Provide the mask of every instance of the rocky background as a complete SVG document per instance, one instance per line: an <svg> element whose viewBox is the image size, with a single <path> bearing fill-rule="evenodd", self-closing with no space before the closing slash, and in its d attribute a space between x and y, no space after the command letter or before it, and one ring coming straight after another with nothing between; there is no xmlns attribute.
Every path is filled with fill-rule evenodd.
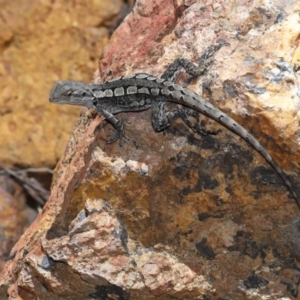
<svg viewBox="0 0 300 300"><path fill-rule="evenodd" d="M133 5L133 1L110 0L92 1L10 1L0 0L0 137L0 195L0 241L0 270L8 258L11 248L31 222L35 219L38 210L48 198L53 169L64 151L72 129L79 115L80 108L51 105L48 100L49 94L55 82L61 79L73 79L85 82L91 82L103 49L111 35L123 19L130 11Z"/></svg>
<svg viewBox="0 0 300 300"><path fill-rule="evenodd" d="M299 299L300 263L299 251L300 237L299 226L300 214L294 200L274 171L247 143L206 117L202 117L202 123L215 130L220 129L220 134L200 137L189 131L180 120L163 133L155 133L151 126L150 112L119 114L126 127L126 138L108 146L105 141L112 130L101 117L88 110L83 110L56 170L49 200L37 218L13 248L0 277L0 293L3 299L33 299L38 298L63 299ZM138 0L133 11L116 30L104 51L94 78L94 83L140 71L159 76L176 57L185 57L195 63L205 49L221 38L231 44L216 53L214 63L204 75L191 81L184 73L180 78L181 82L230 115L256 136L280 165L288 172L296 190L300 193L299 174L299 67L300 5L298 1L253 1L249 2L197 0L192 1ZM53 81L69 77L87 82L90 80L66 73L82 60L71 56L72 66L65 67L64 60L56 57L61 63L54 73ZM73 20L69 23L72 29L84 30L84 23L93 20L90 6L85 13L79 9L79 25ZM72 108L56 106L50 117L70 114ZM57 3L51 3L43 18L44 22L56 8ZM100 51L96 45L93 54L83 65L87 65ZM68 41L68 48L79 39L77 35ZM85 42L76 48L80 52L89 47ZM69 9L66 13L67 21L74 12ZM53 128L62 123L61 119L53 124Z"/></svg>

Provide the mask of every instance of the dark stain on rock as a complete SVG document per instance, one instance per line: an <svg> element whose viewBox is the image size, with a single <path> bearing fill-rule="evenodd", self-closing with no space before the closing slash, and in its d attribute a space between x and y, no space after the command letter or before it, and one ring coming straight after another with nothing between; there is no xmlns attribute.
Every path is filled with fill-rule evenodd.
<svg viewBox="0 0 300 300"><path fill-rule="evenodd" d="M251 164L253 160L252 149L250 145L248 143L249 147L250 148L245 149L238 144L235 143L230 141L230 142L226 144L226 147L230 149L230 152L226 153L225 157L224 158L224 163L234 165L236 165L242 170L247 167Z"/></svg>
<svg viewBox="0 0 300 300"><path fill-rule="evenodd" d="M227 248L230 251L237 251L241 253L242 255L246 255L254 259L258 257L260 255L263 259L266 255L265 250L263 245L259 244L255 241L252 240L252 236L250 233L240 230L241 231L237 231L236 235L234 237L234 245Z"/></svg>
<svg viewBox="0 0 300 300"><path fill-rule="evenodd" d="M234 170L233 165L237 162L232 159L232 155L228 153L227 153L223 156L222 160L227 163L224 163L220 164L219 167L221 173L230 174L232 174Z"/></svg>
<svg viewBox="0 0 300 300"><path fill-rule="evenodd" d="M233 80L224 80L223 83L223 92L226 98L233 98L238 97L240 93L239 91L241 87L241 83L238 82Z"/></svg>
<svg viewBox="0 0 300 300"><path fill-rule="evenodd" d="M258 289L262 287L267 286L269 282L265 279L262 277L256 275L252 275L248 277L247 280L244 280L244 284L247 289Z"/></svg>
<svg viewBox="0 0 300 300"><path fill-rule="evenodd" d="M181 195L186 196L190 194L191 192L191 187L189 186L187 186L183 188L180 192Z"/></svg>
<svg viewBox="0 0 300 300"><path fill-rule="evenodd" d="M213 194L212 199L216 206L222 206L224 203L223 197L222 199L219 195L214 195Z"/></svg>
<svg viewBox="0 0 300 300"><path fill-rule="evenodd" d="M225 189L226 192L231 195L233 192L232 188L229 184Z"/></svg>
<svg viewBox="0 0 300 300"><path fill-rule="evenodd" d="M121 241L123 247L126 253L128 253L128 246L127 248L128 241L128 233L126 229L126 228L121 220L119 220L120 226L120 235L119 237Z"/></svg>
<svg viewBox="0 0 300 300"><path fill-rule="evenodd" d="M195 192L199 192L203 189L212 190L219 186L219 182L215 179L214 179L209 176L209 171L208 173L206 168L205 170L205 167L203 172L203 168L200 168L198 172L198 181L197 181L193 190Z"/></svg>
<svg viewBox="0 0 300 300"><path fill-rule="evenodd" d="M281 283L286 285L287 286L287 290L293 297L297 297L298 295L298 290L300 281L300 277L298 275L298 278L295 278L295 282L286 282L283 280L282 279Z"/></svg>
<svg viewBox="0 0 300 300"><path fill-rule="evenodd" d="M215 258L215 254L211 246L207 243L207 239L205 238L203 238L201 242L197 243L195 245L199 255L203 257L204 258L211 260Z"/></svg>
<svg viewBox="0 0 300 300"><path fill-rule="evenodd" d="M255 167L253 171L249 173L249 177L251 181L252 184L257 186L265 184L276 184L276 186L279 182L281 183L279 176L276 173L271 167L261 166Z"/></svg>
<svg viewBox="0 0 300 300"><path fill-rule="evenodd" d="M277 258L278 262L276 263L275 261L274 265L270 265L274 268L279 268L277 267L283 268L287 268L295 270L300 273L300 268L297 264L296 261L298 261L298 246L296 252L294 252L293 248L291 249L290 250L288 246L280 245L275 245L277 246L272 249L272 253L275 258Z"/></svg>
<svg viewBox="0 0 300 300"><path fill-rule="evenodd" d="M215 179L211 179L207 177L203 178L203 188L210 190L212 190L216 188L218 185L219 187L219 182Z"/></svg>
<svg viewBox="0 0 300 300"><path fill-rule="evenodd" d="M191 187L189 186L188 186L184 187L184 188L180 190L179 195L179 203L182 204L184 203L184 197L189 195L192 191Z"/></svg>
<svg viewBox="0 0 300 300"><path fill-rule="evenodd" d="M116 285L112 284L110 285L100 285L96 286L96 290L95 293L90 294L89 296L96 299L107 300L114 299L127 300L130 298L130 294L122 289L122 288Z"/></svg>
<svg viewBox="0 0 300 300"><path fill-rule="evenodd" d="M190 175L189 168L186 166L176 166L173 170L173 175L177 178L181 180L188 180L190 179Z"/></svg>
<svg viewBox="0 0 300 300"><path fill-rule="evenodd" d="M214 213L199 213L198 216L198 220L202 222L203 221L204 221L209 218L221 218L225 216L226 214L226 212L218 212Z"/></svg>
<svg viewBox="0 0 300 300"><path fill-rule="evenodd" d="M201 138L198 138L197 135L189 135L187 139L188 144L196 146L200 148L200 149L211 150L216 149L216 150L221 148L221 142L213 135L201 136Z"/></svg>
<svg viewBox="0 0 300 300"><path fill-rule="evenodd" d="M198 219L199 221L203 221L211 217L212 216L208 213L199 213L198 215Z"/></svg>
<svg viewBox="0 0 300 300"><path fill-rule="evenodd" d="M284 20L285 16L285 12L281 10L277 16L275 21L274 24L279 23L280 23Z"/></svg>
<svg viewBox="0 0 300 300"><path fill-rule="evenodd" d="M189 169L190 168L199 168L199 163L202 163L206 160L200 155L202 154L192 151L188 152L180 152L169 162L173 162L173 159L179 165L183 165Z"/></svg>
<svg viewBox="0 0 300 300"><path fill-rule="evenodd" d="M201 192L202 191L203 181L202 180L198 180L195 185L194 188L194 192L197 193Z"/></svg>

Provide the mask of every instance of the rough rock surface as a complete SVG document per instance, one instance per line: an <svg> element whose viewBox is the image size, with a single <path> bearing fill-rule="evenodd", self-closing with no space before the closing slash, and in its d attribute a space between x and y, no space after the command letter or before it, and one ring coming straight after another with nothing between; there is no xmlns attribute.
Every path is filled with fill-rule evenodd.
<svg viewBox="0 0 300 300"><path fill-rule="evenodd" d="M300 241L298 208L284 185L267 163L245 142L227 130L203 117L202 121L212 129L222 129L218 135L201 137L195 135L179 121L163 133L153 132L150 120L150 111L119 114L126 127L126 138L111 145L106 145L105 141L112 130L100 116L86 110L79 119L64 155L58 166L50 199L37 219L17 243L0 279L0 292L5 300L7 292L10 299L30 299L47 295L47 299L294 299L299 297L299 251ZM299 90L298 75L300 22L298 1L196 1L139 0L131 14L114 34L100 62L97 82L139 71L160 75L169 63L180 56L196 61L205 48L222 38L231 44L218 52L208 73L190 83L189 87L229 114L256 136L283 168L290 173L290 177L299 192L299 163L298 126ZM183 75L180 82L187 84L187 77Z"/></svg>
<svg viewBox="0 0 300 300"><path fill-rule="evenodd" d="M7 192L3 187L2 179L0 176L0 218L1 222L0 227L0 270L2 270L5 263L9 257L10 250L20 237L23 232L24 232L24 228L27 228L29 224L24 213L24 198L22 202L21 196L17 198Z"/></svg>

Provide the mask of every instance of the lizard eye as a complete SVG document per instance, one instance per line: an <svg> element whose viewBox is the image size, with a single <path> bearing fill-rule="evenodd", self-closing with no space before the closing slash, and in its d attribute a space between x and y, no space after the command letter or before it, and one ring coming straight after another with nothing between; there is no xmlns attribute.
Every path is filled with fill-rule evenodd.
<svg viewBox="0 0 300 300"><path fill-rule="evenodd" d="M68 91L67 94L67 96L71 96L72 95L72 91Z"/></svg>

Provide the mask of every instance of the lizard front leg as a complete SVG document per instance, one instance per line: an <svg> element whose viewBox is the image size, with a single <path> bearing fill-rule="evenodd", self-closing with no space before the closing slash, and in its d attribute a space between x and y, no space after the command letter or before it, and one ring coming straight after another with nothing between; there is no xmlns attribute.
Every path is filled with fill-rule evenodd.
<svg viewBox="0 0 300 300"><path fill-rule="evenodd" d="M124 136L124 126L122 121L117 118L111 113L110 112L99 107L95 106L94 108L98 113L103 115L108 122L112 124L112 125L115 129L116 130L114 134L107 139L106 143L109 144L113 143Z"/></svg>

